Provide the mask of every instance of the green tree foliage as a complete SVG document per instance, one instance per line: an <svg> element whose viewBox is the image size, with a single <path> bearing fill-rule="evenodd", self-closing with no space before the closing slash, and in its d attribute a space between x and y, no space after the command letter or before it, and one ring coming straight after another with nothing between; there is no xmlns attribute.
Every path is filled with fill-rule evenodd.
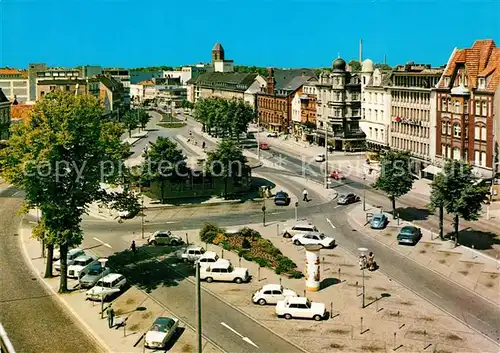
<svg viewBox="0 0 500 353"><path fill-rule="evenodd" d="M472 167L468 164L457 160L450 160L445 163L442 173L436 177L431 186L432 191L431 198L431 206L436 206L443 205L446 211L454 216L453 222L455 243L458 243L459 220L462 218L468 221L473 221L478 219L480 215L483 203L486 199L489 192L489 186L473 175Z"/></svg>
<svg viewBox="0 0 500 353"><path fill-rule="evenodd" d="M351 60L348 64L351 68L352 72L360 72L361 70L361 63L359 61L355 60Z"/></svg>
<svg viewBox="0 0 500 353"><path fill-rule="evenodd" d="M240 65L235 65L234 67L234 71L240 73L256 73L264 77L268 77L268 69L265 67L248 66Z"/></svg>
<svg viewBox="0 0 500 353"><path fill-rule="evenodd" d="M139 120L137 112L132 110L128 110L124 115L122 121L126 128L127 128L129 135L129 137L131 137L131 133L133 129L137 128L139 125Z"/></svg>
<svg viewBox="0 0 500 353"><path fill-rule="evenodd" d="M444 239L444 196L441 192L445 190L442 188L444 175L440 173L435 176L433 181L431 184L431 189L430 202L428 205L428 209L433 213L438 208L439 216L439 233L440 239Z"/></svg>
<svg viewBox="0 0 500 353"><path fill-rule="evenodd" d="M151 119L151 116L145 111L141 109L137 109L137 116L138 124L142 127L140 128L145 129L146 126Z"/></svg>
<svg viewBox="0 0 500 353"><path fill-rule="evenodd" d="M227 137L229 136L239 138L240 134L246 132L250 123L256 119L255 113L249 104L242 100L228 100L216 97L217 98L207 98L198 100L194 107L194 115L195 119L202 123L204 131L216 137Z"/></svg>
<svg viewBox="0 0 500 353"><path fill-rule="evenodd" d="M392 70L392 67L386 64L382 63L375 63L374 66L374 68L377 68L381 70Z"/></svg>
<svg viewBox="0 0 500 353"><path fill-rule="evenodd" d="M208 222L204 223L199 233L200 237L200 240L207 243L213 243L213 242L217 235L221 234L225 234L225 229L218 227L216 224Z"/></svg>
<svg viewBox="0 0 500 353"><path fill-rule="evenodd" d="M237 178L245 172L246 164L246 158L243 154L241 148L234 142L230 140L222 140L219 144L217 149L208 152L206 164L207 172L223 177L225 181L225 185L224 196L227 196L227 183L230 177Z"/></svg>
<svg viewBox="0 0 500 353"><path fill-rule="evenodd" d="M389 197L392 203L393 217L395 217L396 203L396 199L408 193L412 188L414 178L410 170L410 154L406 151L389 151L383 155L380 162L381 174L373 186L377 189L384 191Z"/></svg>
<svg viewBox="0 0 500 353"><path fill-rule="evenodd" d="M194 108L194 104L189 101L185 99L183 99L181 103L181 108L186 109L192 109Z"/></svg>
<svg viewBox="0 0 500 353"><path fill-rule="evenodd" d="M174 70L174 68L169 66L155 66L151 67L142 67L130 69L130 71L143 72L162 71L170 71Z"/></svg>
<svg viewBox="0 0 500 353"><path fill-rule="evenodd" d="M77 96L63 92L56 92L47 95L36 103L30 119L14 126L7 147L0 152L2 163L2 177L17 187L25 191L24 211L36 207L41 210L41 221L32 234L45 242L48 252L46 277L51 275L53 247L56 243L60 247L61 267L60 292L67 292L67 270L66 255L69 247L80 245L82 239L80 221L88 206L94 202L111 203L120 197L127 200L127 205L138 205L137 200L126 191L119 193L109 193L101 189L101 182L105 183L120 184L122 179L121 173L124 157L130 149L121 143L120 138L124 131L121 124L103 119L103 110L99 101L90 95Z"/></svg>

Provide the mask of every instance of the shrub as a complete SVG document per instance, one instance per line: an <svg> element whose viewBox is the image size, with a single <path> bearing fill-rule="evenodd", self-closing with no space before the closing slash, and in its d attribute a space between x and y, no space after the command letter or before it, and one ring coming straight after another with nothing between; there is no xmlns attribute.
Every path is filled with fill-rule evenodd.
<svg viewBox="0 0 500 353"><path fill-rule="evenodd" d="M248 227L244 227L239 230L239 235L240 235L246 238L249 237L253 238L251 239L256 239L261 238L261 237L260 233Z"/></svg>
<svg viewBox="0 0 500 353"><path fill-rule="evenodd" d="M223 248L224 249L228 251L231 251L232 249L231 243L230 245L227 241L222 241L220 244Z"/></svg>
<svg viewBox="0 0 500 353"><path fill-rule="evenodd" d="M212 243L215 245L219 245L221 242L226 241L227 241L227 237L223 234L217 234L215 238L216 239L213 239Z"/></svg>
<svg viewBox="0 0 500 353"><path fill-rule="evenodd" d="M249 249L251 248L251 244L249 240L246 238L244 238L242 244L242 248L245 249Z"/></svg>
<svg viewBox="0 0 500 353"><path fill-rule="evenodd" d="M251 253L249 251L245 251L242 256L245 260L249 261L253 261L253 257Z"/></svg>
<svg viewBox="0 0 500 353"><path fill-rule="evenodd" d="M278 266L276 268L276 272L277 274L284 273L288 273L293 270L297 267L295 263L291 260L288 258L284 257L278 262Z"/></svg>
<svg viewBox="0 0 500 353"><path fill-rule="evenodd" d="M289 274L291 278L299 279L305 276L304 275L302 272L296 270L292 270Z"/></svg>
<svg viewBox="0 0 500 353"><path fill-rule="evenodd" d="M263 258L257 257L256 257L252 260L262 267L271 267L272 265L271 261L268 260Z"/></svg>
<svg viewBox="0 0 500 353"><path fill-rule="evenodd" d="M213 242L215 238L218 234L223 234L225 233L224 229L220 228L216 224L212 223L205 223L200 230L200 240L207 243L213 243Z"/></svg>
<svg viewBox="0 0 500 353"><path fill-rule="evenodd" d="M238 256L241 257L245 258L245 255L248 255L248 250L245 250L243 249L238 251Z"/></svg>

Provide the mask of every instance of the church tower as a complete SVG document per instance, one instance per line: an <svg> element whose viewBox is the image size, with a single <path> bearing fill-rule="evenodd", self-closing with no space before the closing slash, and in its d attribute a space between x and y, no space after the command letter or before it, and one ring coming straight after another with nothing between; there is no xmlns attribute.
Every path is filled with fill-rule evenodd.
<svg viewBox="0 0 500 353"><path fill-rule="evenodd" d="M218 41L214 46L212 50L212 62L219 61L224 61L224 49L220 43Z"/></svg>
<svg viewBox="0 0 500 353"><path fill-rule="evenodd" d="M225 54L224 49L218 41L214 46L212 50L212 63L213 71L216 72L220 72L225 73L230 72L234 72L233 61L231 60L226 60L225 58Z"/></svg>

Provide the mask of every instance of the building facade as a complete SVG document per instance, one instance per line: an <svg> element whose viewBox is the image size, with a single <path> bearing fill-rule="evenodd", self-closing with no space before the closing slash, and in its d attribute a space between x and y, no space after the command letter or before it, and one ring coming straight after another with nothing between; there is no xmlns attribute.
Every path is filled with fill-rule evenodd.
<svg viewBox="0 0 500 353"><path fill-rule="evenodd" d="M317 136L317 141L320 145L325 143L325 135L328 135L328 143L336 150L349 151L365 149L365 133L360 129L361 111L361 82L358 74L346 71L346 62L340 57L333 61L331 72L322 72L316 85L317 93L317 129L319 130Z"/></svg>
<svg viewBox="0 0 500 353"><path fill-rule="evenodd" d="M106 76L110 76L121 83L123 87L123 93L122 97L124 106L129 107L131 102L130 93L130 72L128 69L120 68L104 68L101 73Z"/></svg>
<svg viewBox="0 0 500 353"><path fill-rule="evenodd" d="M16 101L19 103L24 103L30 101L28 72L20 70L7 68L2 68L4 69L0 69L0 89L2 89L4 95L12 102Z"/></svg>
<svg viewBox="0 0 500 353"><path fill-rule="evenodd" d="M3 92L2 88L0 88L0 140L8 140L9 136L9 130L11 123L11 118L10 111L11 103L10 101Z"/></svg>
<svg viewBox="0 0 500 353"><path fill-rule="evenodd" d="M466 161L473 166L477 175L486 178L491 177L493 172L497 169L496 154L498 139L500 132L500 50L492 40L477 40L471 48L454 50L451 55L439 84L436 94L437 102L436 150L437 164L441 165L445 159L454 159Z"/></svg>
<svg viewBox="0 0 500 353"><path fill-rule="evenodd" d="M300 139L312 141L313 137L312 133L316 128L316 87L313 82L311 83L306 83L302 88L301 92L296 92L293 97L292 102L292 123L293 127L292 134L298 139Z"/></svg>
<svg viewBox="0 0 500 353"><path fill-rule="evenodd" d="M412 159L412 172L418 177L426 176L422 173L433 173L430 167L435 159L434 153L436 140L435 127L435 93L433 92L443 72L443 68L433 68L429 65L411 63L400 65L392 72L389 84L386 88L388 95L390 110L390 148L398 150L410 151Z"/></svg>
<svg viewBox="0 0 500 353"><path fill-rule="evenodd" d="M257 109L259 125L271 131L293 134L294 130L292 117L296 116L297 123L299 122L300 110L300 96L302 93L302 87L308 83L317 80L313 71L309 69L277 70L270 68L268 71L268 76L265 85L260 86L260 91L257 95ZM292 105L295 97L295 106L296 114L292 114L294 109Z"/></svg>

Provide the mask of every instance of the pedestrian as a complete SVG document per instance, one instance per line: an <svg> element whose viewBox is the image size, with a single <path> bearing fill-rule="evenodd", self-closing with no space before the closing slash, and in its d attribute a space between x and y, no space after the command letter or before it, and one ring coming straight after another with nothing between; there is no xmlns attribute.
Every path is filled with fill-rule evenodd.
<svg viewBox="0 0 500 353"><path fill-rule="evenodd" d="M374 260L374 256L373 252L370 252L368 256L367 263L368 270L373 271L376 269L376 264Z"/></svg>
<svg viewBox="0 0 500 353"><path fill-rule="evenodd" d="M108 326L110 329L114 326L114 320L115 314L114 310L110 304L107 309L107 314Z"/></svg>
<svg viewBox="0 0 500 353"><path fill-rule="evenodd" d="M132 253L133 251L134 256L136 253L136 247L135 240L133 240L131 244L131 248L130 246Z"/></svg>
<svg viewBox="0 0 500 353"><path fill-rule="evenodd" d="M304 187L303 194L303 201L308 202L309 202L308 195L308 193L306 189Z"/></svg>
<svg viewBox="0 0 500 353"><path fill-rule="evenodd" d="M204 140L202 143L202 149L205 149L206 145Z"/></svg>

